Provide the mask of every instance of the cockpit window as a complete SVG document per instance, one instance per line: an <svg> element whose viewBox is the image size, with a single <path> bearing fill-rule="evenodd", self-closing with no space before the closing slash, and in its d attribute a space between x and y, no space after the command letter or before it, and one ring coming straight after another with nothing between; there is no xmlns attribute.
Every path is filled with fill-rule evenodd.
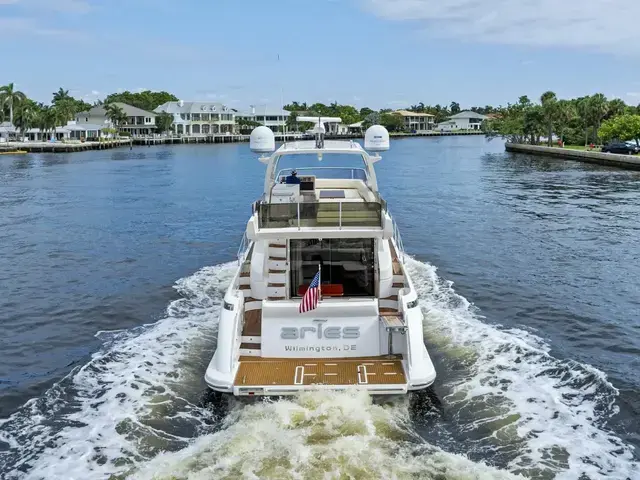
<svg viewBox="0 0 640 480"><path fill-rule="evenodd" d="M283 155L279 157L275 168L276 178L289 175L293 170L297 171L298 175L312 175L317 178L338 179L358 179L366 181L367 177L366 163L361 155L332 153L324 154L320 161L316 153L311 153L307 154L301 154Z"/></svg>

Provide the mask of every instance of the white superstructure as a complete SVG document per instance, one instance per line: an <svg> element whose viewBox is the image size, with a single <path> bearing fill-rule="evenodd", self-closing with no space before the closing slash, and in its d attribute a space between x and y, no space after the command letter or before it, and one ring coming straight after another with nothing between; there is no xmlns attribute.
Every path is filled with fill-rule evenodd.
<svg viewBox="0 0 640 480"><path fill-rule="evenodd" d="M378 153L390 148L387 130L378 125L371 127L365 135L365 149L354 141L325 141L323 124L327 119L316 119L316 140L286 143L276 151L272 132L264 127L255 128L251 138L251 149L262 154L259 160L267 165L262 197L254 203L238 256L239 267L226 293L219 323L217 348L206 372L205 381L212 389L237 395L287 395L314 388L335 389L364 388L374 394L394 394L426 388L434 382L436 373L423 341L423 317L412 281L404 266L404 254L398 230L384 200L379 193L374 163L381 159ZM321 278L321 298L316 309L299 313L301 299L318 270Z"/></svg>

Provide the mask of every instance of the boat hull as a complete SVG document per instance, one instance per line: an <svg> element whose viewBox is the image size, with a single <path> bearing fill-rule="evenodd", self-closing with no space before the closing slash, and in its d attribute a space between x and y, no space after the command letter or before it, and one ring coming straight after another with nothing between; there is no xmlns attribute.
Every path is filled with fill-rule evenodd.
<svg viewBox="0 0 640 480"><path fill-rule="evenodd" d="M211 390L241 396L278 396L295 395L305 391L329 390L336 391L364 390L373 395L400 395L430 387L436 379L436 372L424 343L423 332L423 316L411 280L407 277L409 293L405 297L404 302L415 306L404 312L404 331L397 336L404 342L401 353L390 355L389 350L365 357L341 356L308 356L303 353L285 358L264 357L261 352L248 352L241 348L246 338L243 305L247 305L242 291L233 286L242 275L240 267L225 297L224 306L220 314L217 349L206 371L205 380ZM266 312L276 307L276 318L286 318L287 303L297 311L296 301L271 303L265 300L263 308ZM368 308L373 310L372 322L377 324L378 313L375 299L370 299ZM358 320L364 311L362 305L356 307L354 320ZM377 340L381 350L387 343L382 332ZM349 321L345 310L337 314L343 324ZM317 308L318 316L331 317L327 309ZM296 322L305 321L296 316L290 317ZM268 337L261 334L262 343ZM268 328L278 329L277 323Z"/></svg>

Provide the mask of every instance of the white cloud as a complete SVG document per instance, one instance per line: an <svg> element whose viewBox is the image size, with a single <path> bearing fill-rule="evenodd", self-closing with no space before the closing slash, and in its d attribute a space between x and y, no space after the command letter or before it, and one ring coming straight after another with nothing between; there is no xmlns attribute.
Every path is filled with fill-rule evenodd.
<svg viewBox="0 0 640 480"><path fill-rule="evenodd" d="M84 14L94 9L88 0L0 0L0 5L13 5L27 9L33 9L40 10L44 9L62 12L66 12Z"/></svg>
<svg viewBox="0 0 640 480"><path fill-rule="evenodd" d="M427 34L435 37L454 38L467 41L501 44L514 44L544 47L568 47L624 54L640 54L640 31L637 27L637 20L640 16L640 1L635 0L431 0L360 0L367 8L380 17L401 21L412 21L426 30Z"/></svg>
<svg viewBox="0 0 640 480"><path fill-rule="evenodd" d="M227 98L227 95L225 94L220 94L208 92L206 94L205 92L205 97L210 100L223 100Z"/></svg>
<svg viewBox="0 0 640 480"><path fill-rule="evenodd" d="M16 17L0 17L0 38L4 36L10 37L17 35L57 36L58 37L75 37L79 33L68 30L48 28L40 25L32 18Z"/></svg>
<svg viewBox="0 0 640 480"><path fill-rule="evenodd" d="M625 94L627 97L638 98L640 97L640 92L629 92Z"/></svg>

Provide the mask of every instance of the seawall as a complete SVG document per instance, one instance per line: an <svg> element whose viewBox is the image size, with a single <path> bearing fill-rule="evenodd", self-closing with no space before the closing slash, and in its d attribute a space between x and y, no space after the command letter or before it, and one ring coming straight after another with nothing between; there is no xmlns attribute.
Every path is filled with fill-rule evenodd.
<svg viewBox="0 0 640 480"><path fill-rule="evenodd" d="M6 142L0 143L0 153L6 153L14 151L25 151L29 153L64 153L77 152L89 150L98 150L116 148L131 145L130 139L120 139L118 140L110 140L98 142L91 142L93 141L68 143L60 142Z"/></svg>
<svg viewBox="0 0 640 480"><path fill-rule="evenodd" d="M544 156L551 156L561 158L568 160L579 161L610 166L614 166L629 169L640 170L640 157L636 156L588 151L574 150L565 148L553 147L548 147L510 143L506 143L505 146L507 152L522 153Z"/></svg>

